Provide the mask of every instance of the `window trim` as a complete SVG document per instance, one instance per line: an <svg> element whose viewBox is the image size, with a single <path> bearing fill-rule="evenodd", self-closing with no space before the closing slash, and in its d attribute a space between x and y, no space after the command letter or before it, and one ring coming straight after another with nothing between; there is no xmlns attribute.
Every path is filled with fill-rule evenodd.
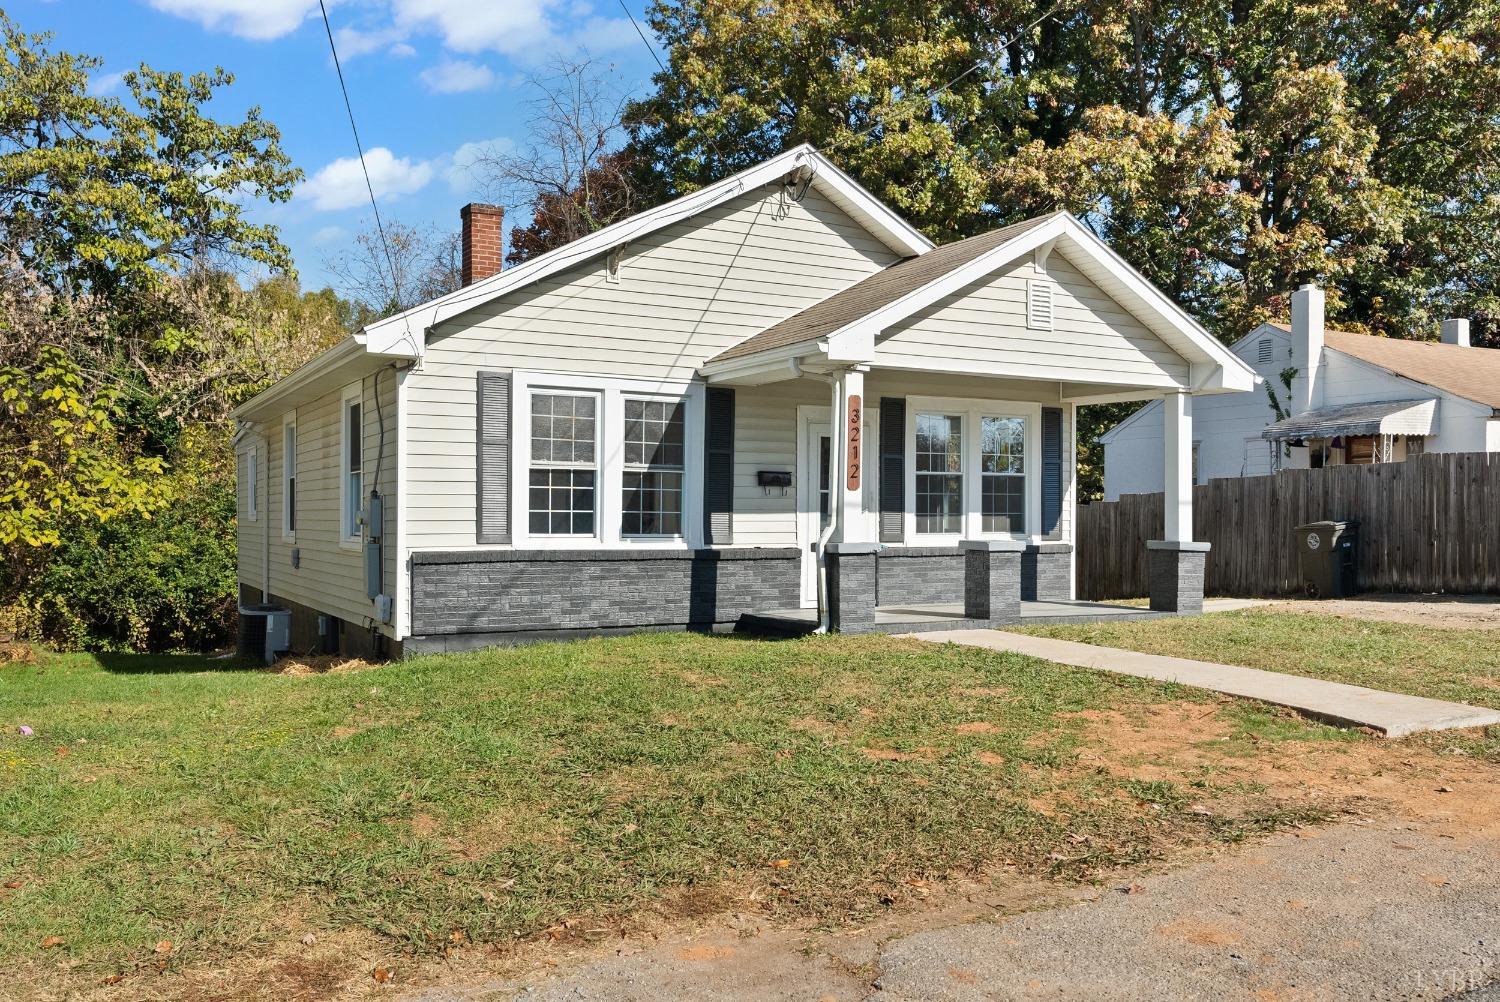
<svg viewBox="0 0 1500 1002"><path fill-rule="evenodd" d="M339 485L339 544L346 549L359 549L363 543L363 527L357 519L349 520L349 495L351 471L348 466L350 439L350 410L352 405L360 406L360 495L365 493L365 472L367 467L364 444L365 413L363 403L363 382L345 386L340 399L340 424L337 474Z"/></svg>
<svg viewBox="0 0 1500 1002"><path fill-rule="evenodd" d="M1015 540L1030 543L1041 542L1041 417L1044 404L1040 402L920 396L911 395L907 398L906 415L904 475L905 479L904 538L906 545L929 546L955 546L967 539ZM916 528L916 422L919 413L961 415L964 419L963 491L964 509L961 530L957 533L917 533ZM981 427L983 417L1019 418L1025 422L1025 529L1021 533L987 532L982 529Z"/></svg>
<svg viewBox="0 0 1500 1002"><path fill-rule="evenodd" d="M283 540L295 542L296 534L295 524L296 488L294 483L299 477L297 458L300 439L298 435L296 410L292 410L283 415L281 442L281 530Z"/></svg>
<svg viewBox="0 0 1500 1002"><path fill-rule="evenodd" d="M526 534L532 538L571 541L600 539L602 514L600 492L603 478L600 472L605 460L602 445L604 425L604 404L602 392L557 386L534 388L528 393L524 419L520 426L525 429L527 464L517 470L523 475L519 478L526 488L525 503L520 510L525 519ZM531 459L532 434L531 429L531 405L534 398L540 396L571 397L591 397L595 400L594 456L592 464ZM533 469L589 471L594 473L594 533L532 533L530 529L530 476Z"/></svg>
<svg viewBox="0 0 1500 1002"><path fill-rule="evenodd" d="M247 522L258 522L259 512L258 496L259 484L259 474L258 451L253 439L245 453L245 493L244 516Z"/></svg>
<svg viewBox="0 0 1500 1002"><path fill-rule="evenodd" d="M659 549L694 549L702 546L703 441L706 385L700 381L649 380L515 370L512 375L512 491L513 531L510 545L497 544L497 548L560 549L624 548ZM596 419L596 530L593 536L532 534L529 528L529 473L531 466L530 410L532 393L548 391L567 394L591 392L601 395L602 405ZM621 534L623 499L623 400L625 396L680 399L686 402L683 507L684 534L680 536L626 536Z"/></svg>
<svg viewBox="0 0 1500 1002"><path fill-rule="evenodd" d="M682 395L624 391L619 393L621 418L619 425L621 452L620 470L621 474L620 497L619 535L622 541L684 541L686 532L687 458L690 449L688 435L688 413L691 409L689 402ZM623 455L625 419L624 412L625 404L629 401L680 403L683 407L683 463L677 467L645 464L632 464L625 461ZM623 480L625 472L644 473L676 473L682 477L681 502L678 514L682 531L675 533L626 533L623 526L624 516L624 491Z"/></svg>

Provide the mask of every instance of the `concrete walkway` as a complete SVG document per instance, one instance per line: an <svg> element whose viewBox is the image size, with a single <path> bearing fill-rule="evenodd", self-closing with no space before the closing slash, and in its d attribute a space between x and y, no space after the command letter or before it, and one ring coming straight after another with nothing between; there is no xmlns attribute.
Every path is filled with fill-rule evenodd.
<svg viewBox="0 0 1500 1002"><path fill-rule="evenodd" d="M905 636L933 643L956 643L993 650L1018 653L1058 663L1167 682L1173 682L1288 707L1302 714L1334 723L1370 728L1392 738L1423 732L1500 724L1500 710L1394 693L1335 682L1249 668L1134 652L1070 641L991 630L954 630L937 635L909 634Z"/></svg>

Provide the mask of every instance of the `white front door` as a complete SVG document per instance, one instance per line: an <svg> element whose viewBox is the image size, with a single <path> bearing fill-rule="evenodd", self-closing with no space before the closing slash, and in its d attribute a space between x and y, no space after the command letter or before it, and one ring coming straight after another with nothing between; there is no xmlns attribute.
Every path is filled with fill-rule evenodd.
<svg viewBox="0 0 1500 1002"><path fill-rule="evenodd" d="M828 526L831 515L831 482L832 444L829 407L798 407L799 429L798 443L797 512L798 539L802 554L802 606L813 609L817 606L818 584L817 543Z"/></svg>

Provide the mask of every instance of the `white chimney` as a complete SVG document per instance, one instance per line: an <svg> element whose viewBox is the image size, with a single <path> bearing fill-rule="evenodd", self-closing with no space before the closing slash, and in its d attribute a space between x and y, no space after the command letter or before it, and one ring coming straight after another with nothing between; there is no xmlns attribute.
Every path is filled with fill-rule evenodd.
<svg viewBox="0 0 1500 1002"><path fill-rule="evenodd" d="M1324 330L1325 296L1323 290L1313 284L1305 284L1293 294L1291 304L1292 356L1296 372L1291 391L1291 415L1297 415L1320 406L1322 401L1322 386L1319 373L1324 342Z"/></svg>
<svg viewBox="0 0 1500 1002"><path fill-rule="evenodd" d="M1441 343L1455 345L1466 348L1470 346L1470 324L1468 319L1462 318L1452 318L1441 321L1440 336Z"/></svg>

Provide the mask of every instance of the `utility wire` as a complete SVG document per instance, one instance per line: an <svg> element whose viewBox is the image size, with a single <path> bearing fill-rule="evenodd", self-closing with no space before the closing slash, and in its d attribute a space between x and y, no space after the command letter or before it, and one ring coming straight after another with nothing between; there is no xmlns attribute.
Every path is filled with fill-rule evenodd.
<svg viewBox="0 0 1500 1002"><path fill-rule="evenodd" d="M942 85L927 91L922 98L922 102L926 103L949 90L965 78L988 65L987 60L981 59ZM1055 8L1045 12L1028 24L1000 42L995 49L1002 51L1021 37L1062 12L1062 8ZM875 129L887 124L886 119L878 118L863 129L851 135L848 139L853 140L862 138ZM1082 6L1078 4L1069 9L1075 9Z"/></svg>
<svg viewBox="0 0 1500 1002"><path fill-rule="evenodd" d="M664 76L669 75L666 67L647 37L634 15L623 0L616 0L622 11L630 21L636 32L661 71ZM721 163L728 163L711 136L704 134L703 139L719 159Z"/></svg>
<svg viewBox="0 0 1500 1002"><path fill-rule="evenodd" d="M318 1L349 122L354 140L373 213L377 231L390 272L392 294L399 294L397 272L386 235L373 188L346 83L342 70L324 0ZM407 336L415 350L416 343L403 307L402 311Z"/></svg>

